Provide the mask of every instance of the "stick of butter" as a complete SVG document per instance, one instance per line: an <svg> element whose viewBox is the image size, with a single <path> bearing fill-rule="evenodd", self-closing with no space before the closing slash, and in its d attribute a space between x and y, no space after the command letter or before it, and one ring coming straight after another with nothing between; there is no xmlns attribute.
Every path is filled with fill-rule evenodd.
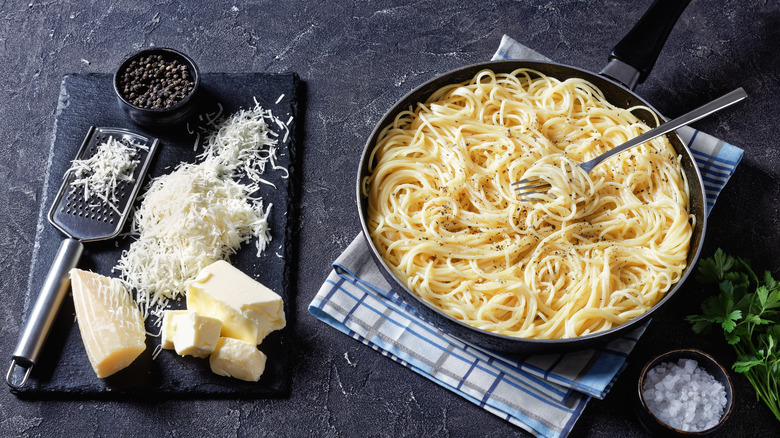
<svg viewBox="0 0 780 438"><path fill-rule="evenodd" d="M257 349L256 345L249 342L231 338L220 337L216 347L209 359L210 367L213 372L219 375L255 382L259 380L264 371L266 362L266 355Z"/></svg>
<svg viewBox="0 0 780 438"><path fill-rule="evenodd" d="M130 365L146 348L146 334L142 316L140 311L133 301L131 296L119 280L73 268L70 273L72 292L79 329L90 363L99 378L105 378Z"/></svg>
<svg viewBox="0 0 780 438"><path fill-rule="evenodd" d="M256 346L260 344L269 332L283 328L286 324L282 298L268 288L225 261L217 261L201 270L187 290L187 308L200 314L213 317L222 321L222 336L243 340Z"/></svg>
<svg viewBox="0 0 780 438"><path fill-rule="evenodd" d="M173 329L172 342L176 353L182 356L188 355L201 358L209 356L214 350L219 339L222 326L222 322L218 319L202 315L189 310L184 312L173 314L171 318L171 325Z"/></svg>

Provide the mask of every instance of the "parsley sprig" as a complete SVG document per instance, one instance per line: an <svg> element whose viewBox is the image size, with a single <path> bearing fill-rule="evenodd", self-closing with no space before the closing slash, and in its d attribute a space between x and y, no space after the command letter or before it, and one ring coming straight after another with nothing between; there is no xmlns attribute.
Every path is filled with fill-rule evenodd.
<svg viewBox="0 0 780 438"><path fill-rule="evenodd" d="M690 322L695 333L707 332L714 326L719 326L723 331L726 341L733 347L737 354L737 360L732 366L733 370L746 376L756 391L757 397L767 405L778 420L780 420L780 385L780 308L780 283L773 278L770 272L765 271L762 278L756 275L746 260L728 255L719 248L712 257L701 259L699 263L699 275L695 278L702 284L718 284L719 294L708 297L701 304L702 314L686 316L686 320Z"/></svg>

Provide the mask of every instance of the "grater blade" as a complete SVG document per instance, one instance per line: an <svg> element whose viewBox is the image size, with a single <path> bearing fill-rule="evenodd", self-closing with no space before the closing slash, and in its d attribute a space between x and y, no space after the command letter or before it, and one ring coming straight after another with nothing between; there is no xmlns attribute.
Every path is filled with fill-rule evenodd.
<svg viewBox="0 0 780 438"><path fill-rule="evenodd" d="M135 199L158 148L159 143L157 138L146 136L122 128L96 127L92 126L88 132L79 150L75 159L84 160L91 158L96 154L99 146L112 138L135 150L138 163L133 170L133 177L131 181L119 181L114 192L116 199L113 206L95 194L91 194L85 199L84 188L73 184L75 176L71 171L67 174L49 211L48 220L57 228L69 237L85 242L109 239L117 236L121 231L132 208Z"/></svg>

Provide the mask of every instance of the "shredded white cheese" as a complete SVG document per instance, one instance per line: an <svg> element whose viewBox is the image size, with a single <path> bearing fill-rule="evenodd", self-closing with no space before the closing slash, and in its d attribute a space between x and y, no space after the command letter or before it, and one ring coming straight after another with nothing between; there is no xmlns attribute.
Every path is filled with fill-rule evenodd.
<svg viewBox="0 0 780 438"><path fill-rule="evenodd" d="M99 144L94 155L84 160L73 160L68 172L74 177L70 184L72 192L83 187L84 201L88 202L94 196L120 214L116 205L118 201L116 194L117 187L122 182L134 182L133 173L136 166L140 161L136 157L139 148L148 149L144 146L135 144L128 145L110 136L105 142Z"/></svg>
<svg viewBox="0 0 780 438"><path fill-rule="evenodd" d="M278 140L277 133L269 129L266 121L272 121L285 131L287 127L268 110L263 109L256 100L255 105L251 110L241 110L235 113L225 122L220 125L207 139L207 147L199 158L205 161L216 160L221 171L235 177L245 176L254 182L266 182L260 175L265 172L267 163L275 170L282 170L286 173L285 178L289 176L285 168L275 165ZM266 147L258 148L258 144Z"/></svg>
<svg viewBox="0 0 780 438"><path fill-rule="evenodd" d="M167 304L168 300L177 299L185 294L189 283L202 268L218 260L227 259L239 249L243 243L255 238L258 257L272 239L267 220L272 205L264 206L261 198L256 195L268 162L275 170L276 139L270 136L266 119L275 120L274 116L256 103L253 109L238 111L222 123L215 123L216 129L207 138L205 149L198 157L199 163L182 163L172 172L154 179L145 193L133 219L132 233L138 237L122 255L115 269L120 271L122 279L137 291L137 300L147 316ZM206 117L209 123L215 122L212 117Z"/></svg>

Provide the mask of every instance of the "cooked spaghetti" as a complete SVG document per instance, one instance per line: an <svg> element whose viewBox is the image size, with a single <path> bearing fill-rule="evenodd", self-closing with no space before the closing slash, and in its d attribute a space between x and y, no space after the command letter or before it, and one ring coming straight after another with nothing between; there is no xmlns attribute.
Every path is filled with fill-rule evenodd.
<svg viewBox="0 0 780 438"><path fill-rule="evenodd" d="M369 176L363 180L363 192L368 201L367 221L372 240L392 272L415 293L450 316L484 330L516 337L546 339L570 338L610 329L642 314L654 306L683 275L695 218L688 210L688 185L678 155L664 136L608 159L588 175L577 171L574 162L583 162L650 129L633 113L650 109L645 107L622 109L610 104L595 86L581 79L558 80L523 68L506 75L483 70L468 82L446 86L435 92L427 101L399 114L380 134L370 159ZM510 183L534 175L549 181L552 187L533 202L518 200Z"/></svg>

